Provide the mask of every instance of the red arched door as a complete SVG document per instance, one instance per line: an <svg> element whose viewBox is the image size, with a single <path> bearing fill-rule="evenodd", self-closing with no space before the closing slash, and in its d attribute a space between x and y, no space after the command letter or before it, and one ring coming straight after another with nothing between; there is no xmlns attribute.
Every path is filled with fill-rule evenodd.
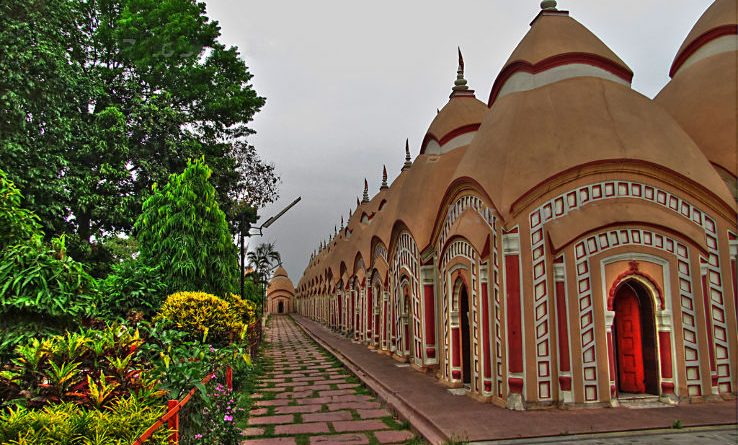
<svg viewBox="0 0 738 445"><path fill-rule="evenodd" d="M618 374L620 391L627 393L645 393L645 375L642 345L642 338L641 317L638 297L630 286L622 286L618 290L614 301L615 306L616 347L618 359Z"/></svg>

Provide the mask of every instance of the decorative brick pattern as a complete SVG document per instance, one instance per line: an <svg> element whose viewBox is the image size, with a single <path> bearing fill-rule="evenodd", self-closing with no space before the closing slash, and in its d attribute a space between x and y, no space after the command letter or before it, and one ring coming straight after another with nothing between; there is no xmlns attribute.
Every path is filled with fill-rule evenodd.
<svg viewBox="0 0 738 445"><path fill-rule="evenodd" d="M715 350L718 384L720 392L731 392L730 373L730 360L727 339L726 311L722 291L722 280L719 255L717 226L714 219L703 210L671 193L652 185L631 181L606 181L583 186L554 197L537 208L529 214L534 263L533 274L539 284L545 284L542 288L548 289L547 280L549 275L545 269L545 245L542 241L544 224L565 215L572 210L607 199L627 198L644 200L663 207L698 226L704 231L708 257L704 259L708 269L708 286L710 307L706 308L707 316L712 318L714 345L707 345ZM691 394L697 390L698 375L694 363L698 364L696 342L689 343L685 342L685 353L688 347L691 358L687 358L687 367L692 370L687 378ZM596 376L596 367L585 366L585 400L597 402L596 383L587 383L588 377ZM692 296L692 302L682 301L683 316L694 318L694 300ZM594 353L594 349L587 348L586 353L589 357ZM577 285L586 288L587 284L586 279ZM536 271L536 258L541 258L540 265ZM680 282L684 269L680 264ZM536 289L536 296L540 290Z"/></svg>
<svg viewBox="0 0 738 445"><path fill-rule="evenodd" d="M393 343L396 349L409 353L411 351L404 351L405 329L404 318L400 315L405 312L405 308L401 307L403 295L403 289L406 285L409 289L410 305L412 316L408 315L407 323L412 323L412 328L406 331L415 334L409 342L410 347L414 349L415 363L421 366L423 357L422 336L423 329L422 314L424 309L420 297L419 275L420 271L419 260L419 252L415 241L407 231L403 231L398 237L392 260L391 286L394 297L392 302L394 309L395 337Z"/></svg>

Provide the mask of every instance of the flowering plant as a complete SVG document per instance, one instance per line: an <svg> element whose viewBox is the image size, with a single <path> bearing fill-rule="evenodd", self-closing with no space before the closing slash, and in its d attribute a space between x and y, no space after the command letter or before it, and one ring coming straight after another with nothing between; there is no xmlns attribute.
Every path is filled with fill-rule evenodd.
<svg viewBox="0 0 738 445"><path fill-rule="evenodd" d="M192 407L200 412L196 415L193 414L190 418L196 418L198 426L197 433L187 438L183 437L182 443L209 445L238 445L242 439L241 429L236 426L236 415L244 410L238 406L234 392L223 383L224 379L220 376L215 375L206 386L207 394L200 398L200 403Z"/></svg>

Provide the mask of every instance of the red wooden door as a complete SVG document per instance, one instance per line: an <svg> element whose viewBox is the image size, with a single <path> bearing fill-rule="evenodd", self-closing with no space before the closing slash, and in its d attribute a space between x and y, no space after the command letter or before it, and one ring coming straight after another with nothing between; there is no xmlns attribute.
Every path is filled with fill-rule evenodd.
<svg viewBox="0 0 738 445"><path fill-rule="evenodd" d="M623 287L618 293L616 300L616 313L615 317L618 355L618 371L620 391L628 393L644 393L645 389L640 316L638 298L630 287Z"/></svg>

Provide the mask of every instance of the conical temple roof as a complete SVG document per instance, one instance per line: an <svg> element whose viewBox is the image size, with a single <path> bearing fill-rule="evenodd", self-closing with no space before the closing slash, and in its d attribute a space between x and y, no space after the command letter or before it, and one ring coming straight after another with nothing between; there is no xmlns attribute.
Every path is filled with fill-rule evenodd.
<svg viewBox="0 0 738 445"><path fill-rule="evenodd" d="M674 60L669 74L673 77L676 73L689 58L702 47L711 41L722 36L731 35L736 35L738 32L738 2L735 0L716 0L703 14L689 33L679 49Z"/></svg>
<svg viewBox="0 0 738 445"><path fill-rule="evenodd" d="M292 282L289 278L286 270L280 265L275 271L273 276L268 285L267 290L267 295L271 294L278 291L285 291L291 294L294 294L295 290Z"/></svg>
<svg viewBox="0 0 738 445"><path fill-rule="evenodd" d="M627 163L643 167L649 165L660 171L669 170L682 180L700 184L722 198L729 196L726 188L699 149L671 117L651 100L633 90L616 71L631 73L624 63L595 36L577 21L559 12L543 11L532 24L531 30L514 52L500 77L513 85L495 98L455 174L456 178L475 178L486 191L507 224L512 223L531 196L556 181L581 174L584 169L594 166L603 172L610 168L618 171ZM557 67L550 60L557 61L559 67L567 68L548 77L534 79L525 85L526 78L505 77L505 71L518 66L542 64L539 72L545 74Z"/></svg>
<svg viewBox="0 0 738 445"><path fill-rule="evenodd" d="M738 174L737 140L738 102L738 15L736 0L716 0L704 13L689 33L676 56L670 72L672 78L654 100L670 113L695 142L716 169L738 200L736 181Z"/></svg>
<svg viewBox="0 0 738 445"><path fill-rule="evenodd" d="M615 53L587 28L571 17L567 11L554 10L542 10L531 24L531 28L512 53L493 86L488 103L490 107L497 97L511 91L531 89L529 86L539 85L541 81L532 81L527 88L524 81L511 82L507 89L502 89L515 74L523 73L534 75L542 72L573 65L585 66L598 69L605 75L609 75L628 83L632 80L633 72ZM566 76L573 77L577 73L570 70L557 77ZM591 70L580 70L579 75L591 74Z"/></svg>

